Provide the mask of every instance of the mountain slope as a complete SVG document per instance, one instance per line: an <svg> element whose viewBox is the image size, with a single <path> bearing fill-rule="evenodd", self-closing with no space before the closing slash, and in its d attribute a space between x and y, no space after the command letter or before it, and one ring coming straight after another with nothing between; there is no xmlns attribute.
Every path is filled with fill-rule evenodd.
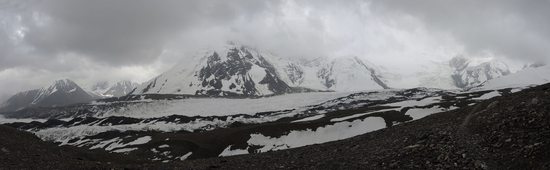
<svg viewBox="0 0 550 170"><path fill-rule="evenodd" d="M529 67L515 73L511 74L494 79L488 81L476 88L478 89L495 89L502 88L519 87L537 85L548 83L550 82L550 64L545 66L533 67Z"/></svg>
<svg viewBox="0 0 550 170"><path fill-rule="evenodd" d="M88 102L95 98L89 94L80 87L75 83L67 78L62 80L57 80L50 86L38 89L26 91L18 93L7 100L4 104L0 111L13 111L28 107L33 107L37 106L42 107L59 106L77 103L81 103Z"/></svg>
<svg viewBox="0 0 550 170"><path fill-rule="evenodd" d="M486 81L503 76L507 75L511 73L507 65L501 62L497 61L493 59L484 61L477 61L473 59L469 59L459 56L452 59L449 64L454 71L452 75L453 80L456 87L460 88L467 89L478 86Z"/></svg>
<svg viewBox="0 0 550 170"><path fill-rule="evenodd" d="M115 83L111 83L106 81L100 82L99 82L95 84L89 88L90 93L92 93L102 98L107 97L117 97L124 96L128 94L134 90L138 85L139 84L126 80L122 80L124 81L119 81Z"/></svg>
<svg viewBox="0 0 550 170"><path fill-rule="evenodd" d="M135 169L140 167L138 165L148 162L137 158L126 155L109 153L99 150L87 150L80 148L68 146L58 146L54 143L42 141L33 134L15 129L4 125L0 125L0 150L0 169L81 169L85 167L84 169L120 169L113 167L122 166L118 164L127 164L123 167Z"/></svg>
<svg viewBox="0 0 550 170"><path fill-rule="evenodd" d="M493 58L480 58L458 56L446 61L433 61L422 65L414 66L419 68L418 72L396 74L389 71L384 70L383 76L391 87L398 88L406 88L423 87L447 89L464 89L466 90L478 86L488 80L511 74L511 72L506 64Z"/></svg>
<svg viewBox="0 0 550 170"><path fill-rule="evenodd" d="M471 106L448 112L438 113L416 121L405 123L344 140L292 149L258 154L253 154L219 158L192 160L173 164L193 169L206 169L210 168L231 169L546 169L550 168L550 140L547 133L550 129L550 102L549 93L550 85L548 84L510 95L496 98Z"/></svg>
<svg viewBox="0 0 550 170"><path fill-rule="evenodd" d="M378 69L372 64L355 57L345 57L334 59L319 58L314 60L299 60L279 58L269 53L264 52L245 46L230 44L221 49L208 51L179 65L149 81L139 86L132 94L181 94L215 96L262 96L287 93L300 89L326 90L333 91L352 91L382 89L389 88L379 74Z"/></svg>
<svg viewBox="0 0 550 170"><path fill-rule="evenodd" d="M32 168L63 169L77 167L88 169L96 168L103 169L108 168L171 169L184 167L188 169L548 169L550 165L550 139L547 134L550 129L550 84L540 86L515 93L508 94L451 111L438 113L410 122L396 124L390 127L347 139L280 151L226 157L166 162L126 162L110 154L97 155L92 153L87 155L74 151L64 152L62 147L49 146L31 135L0 125L0 140L0 166L12 169ZM179 133L164 133L158 135L158 139L141 146L152 152L156 151L163 154L178 150L182 146L192 146L196 147L209 145L190 145L185 142L165 142L169 139L183 140L170 135L175 135ZM234 124L234 128L254 127L256 125ZM108 145L101 144L105 147L121 147L120 142ZM229 132L226 136L235 138L235 133ZM280 127L268 129L271 135L278 136L271 131ZM127 159L134 159L131 154L123 156ZM196 139L202 136L190 136L189 139ZM123 134L123 136L131 136L131 131ZM231 140L221 141L217 138L212 138L218 142L226 142ZM208 135L212 132L202 132L201 135ZM200 150L185 150L197 153ZM183 132L179 135L185 135L191 132ZM103 136L110 136L114 133L107 133ZM110 122L122 122L115 119ZM312 128L303 128L310 132ZM152 133L143 133L148 137ZM203 142L204 138L197 140ZM126 141L132 143L133 139Z"/></svg>
<svg viewBox="0 0 550 170"><path fill-rule="evenodd" d="M281 58L275 61L278 69L280 70L282 79L291 86L296 87L304 87L312 89L339 91L355 91L366 90L387 89L389 88L384 79L382 79L377 68L371 63L364 61L357 57L351 57L348 56L331 59L325 58L319 58L311 60L301 59L302 60L283 59Z"/></svg>
<svg viewBox="0 0 550 170"><path fill-rule="evenodd" d="M166 94L184 94L197 95L220 96L260 96L286 93L292 90L285 82L280 79L278 73L272 64L268 62L264 55L251 48L243 46L228 46L221 50L212 50L205 53L196 63L193 69L179 65L149 81L138 87L132 94L149 94L153 93Z"/></svg>

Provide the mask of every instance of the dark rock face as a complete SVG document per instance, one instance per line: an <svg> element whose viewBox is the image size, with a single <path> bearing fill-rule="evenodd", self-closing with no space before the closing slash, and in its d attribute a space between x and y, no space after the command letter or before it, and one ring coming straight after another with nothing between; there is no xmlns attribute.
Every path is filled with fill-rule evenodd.
<svg viewBox="0 0 550 170"><path fill-rule="evenodd" d="M13 96L5 103L4 107L0 109L2 112L19 110L28 107L43 107L60 106L78 103L83 103L91 101L95 98L92 96L77 85L77 84L70 80L57 80L54 84L48 87L44 88L21 92Z"/></svg>
<svg viewBox="0 0 550 170"><path fill-rule="evenodd" d="M217 93L223 93L221 89L223 85L222 84L222 80L227 80L234 76L238 77L242 82L238 80L237 84L232 84L235 86L239 85L242 90L242 94L247 95L254 95L256 91L254 83L251 78L247 73L252 67L252 63L246 61L246 59L251 59L250 53L247 53L244 57L240 57L237 49L232 49L227 55L227 61L222 61L218 54L215 52L210 56L208 58L206 67L201 68L198 73L197 77L202 83L202 87L207 88L213 88L209 90L197 90L196 93L198 95L214 95ZM214 78L208 81L207 79L211 77L212 76Z"/></svg>
<svg viewBox="0 0 550 170"><path fill-rule="evenodd" d="M385 83L381 80L377 73L375 69L371 68L368 66L362 61L356 57L354 57L355 61L366 69L371 73L371 76L376 83L385 89L389 89L390 87Z"/></svg>
<svg viewBox="0 0 550 170"><path fill-rule="evenodd" d="M486 81L493 79L498 77L507 75L511 73L506 65L495 61L491 61L482 63L478 65L472 65L471 61L468 61L468 59L461 57L454 57L449 63L454 72L451 76L456 87L463 88L471 88L480 85Z"/></svg>
<svg viewBox="0 0 550 170"><path fill-rule="evenodd" d="M317 76L322 80L322 84L327 88L331 88L332 86L336 84L336 80L332 77L333 69L332 64L321 69L317 72Z"/></svg>
<svg viewBox="0 0 550 170"><path fill-rule="evenodd" d="M303 78L304 71L298 65L293 63L289 63L284 70L289 77L290 81L294 84L300 84L303 82L304 76Z"/></svg>
<svg viewBox="0 0 550 170"><path fill-rule="evenodd" d="M253 66L257 66L265 70L265 77L257 83L267 85L269 90L276 94L280 94L290 92L291 88L287 84L280 80L274 67L261 56L254 57L249 50L244 47L230 49L227 54L227 60L223 61L215 51L207 60L207 65L199 70L197 76L198 80L202 82L201 86L209 90L197 90L196 95L214 95L222 93L229 96L232 92L223 91L222 88L223 87L222 80L229 80L233 77L237 77L237 80L242 80L231 84L229 89L238 88L235 92L248 96L257 96L263 94L256 89L256 82L254 82L250 74Z"/></svg>

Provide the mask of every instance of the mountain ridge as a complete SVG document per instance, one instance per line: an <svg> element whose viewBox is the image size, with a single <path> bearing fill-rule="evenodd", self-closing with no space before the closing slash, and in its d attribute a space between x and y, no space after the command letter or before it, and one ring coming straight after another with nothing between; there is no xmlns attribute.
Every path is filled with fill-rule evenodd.
<svg viewBox="0 0 550 170"><path fill-rule="evenodd" d="M346 57L338 59L328 59L320 58L298 62L290 59L284 59L269 53L263 52L247 46L231 44L221 49L211 50L197 56L184 64L178 64L172 68L138 87L132 94L182 94L216 96L238 95L243 96L267 96L294 92L298 89L309 89L315 91L353 91L383 89L391 88L386 83L372 64L355 57Z"/></svg>
<svg viewBox="0 0 550 170"><path fill-rule="evenodd" d="M122 81L112 82L104 81L98 82L88 88L88 91L94 95L98 96L98 98L120 97L128 94L134 90L139 84L128 80L120 80Z"/></svg>
<svg viewBox="0 0 550 170"><path fill-rule="evenodd" d="M78 103L82 103L91 101L95 98L92 96L77 84L71 80L67 79L61 79L56 81L49 86L37 89L20 92L11 97L4 103L2 108L0 108L1 112L19 110L28 107L48 107L59 106Z"/></svg>

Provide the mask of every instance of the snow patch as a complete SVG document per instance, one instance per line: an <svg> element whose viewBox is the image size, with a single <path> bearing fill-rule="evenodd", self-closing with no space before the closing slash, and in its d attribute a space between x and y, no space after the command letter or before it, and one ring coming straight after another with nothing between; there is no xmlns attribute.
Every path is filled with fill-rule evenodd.
<svg viewBox="0 0 550 170"><path fill-rule="evenodd" d="M191 154L192 156L192 152L189 152L184 155L180 157L175 158L178 159L182 161L187 159Z"/></svg>
<svg viewBox="0 0 550 170"><path fill-rule="evenodd" d="M123 149L119 149L112 151L116 153L122 153L129 152L139 149L137 148L121 148Z"/></svg>
<svg viewBox="0 0 550 170"><path fill-rule="evenodd" d="M322 143L344 139L367 133L373 131L381 129L386 127L384 119L379 117L369 117L362 120L357 120L350 122L341 122L330 125L324 127L320 127L314 130L309 129L304 131L292 131L288 134L277 138L273 138L259 134L251 134L251 138L246 142L251 146L264 146L257 151L264 152L299 147L309 145ZM235 153L243 154L243 150L229 150L229 146L223 153L227 156L228 154Z"/></svg>
<svg viewBox="0 0 550 170"><path fill-rule="evenodd" d="M223 152L219 154L220 157L236 155L248 154L249 153L247 149L241 149L231 150L232 145L229 146L222 151Z"/></svg>
<svg viewBox="0 0 550 170"><path fill-rule="evenodd" d="M483 100L490 99L494 97L501 96L501 94L497 91L493 91L488 93L482 95L482 96L475 98L471 98L474 100Z"/></svg>
<svg viewBox="0 0 550 170"><path fill-rule="evenodd" d="M315 120L323 118L325 115L323 114L319 115L317 115L308 117L298 120L292 121L292 123L298 122L302 122Z"/></svg>

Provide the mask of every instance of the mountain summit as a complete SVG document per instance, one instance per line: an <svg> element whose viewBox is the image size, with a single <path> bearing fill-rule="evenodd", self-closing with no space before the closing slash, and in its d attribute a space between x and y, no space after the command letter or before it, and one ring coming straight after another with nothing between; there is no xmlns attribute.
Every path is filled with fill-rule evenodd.
<svg viewBox="0 0 550 170"><path fill-rule="evenodd" d="M167 94L184 94L197 95L220 96L259 96L288 93L292 90L290 86L280 79L279 75L276 69L265 57L266 55L259 52L254 49L244 46L231 45L221 50L214 50L208 51L196 61L193 69L186 67L181 64L143 84L136 89L133 94L148 94L152 93Z"/></svg>
<svg viewBox="0 0 550 170"><path fill-rule="evenodd" d="M454 71L452 75L453 80L456 87L466 89L472 88L480 85L489 80L497 78L503 76L505 76L511 73L507 65L499 61L492 59L480 60L476 60L470 59L463 57L459 56L450 60L449 64Z"/></svg>
<svg viewBox="0 0 550 170"><path fill-rule="evenodd" d="M118 97L123 96L128 94L138 86L138 84L127 80L124 80L113 83L105 81L99 82L90 87L89 90L94 96L98 96L98 98L113 97Z"/></svg>
<svg viewBox="0 0 550 170"><path fill-rule="evenodd" d="M7 100L0 109L0 111L13 111L21 109L28 107L42 107L59 106L71 104L88 102L95 99L74 82L68 79L63 79L61 80L56 80L52 85L38 89L21 92L16 94Z"/></svg>
<svg viewBox="0 0 550 170"><path fill-rule="evenodd" d="M133 94L181 94L215 96L262 96L287 93L302 89L329 91L351 91L381 89L389 88L382 79L373 65L356 57L346 57L335 59L320 58L311 60L297 60L277 57L270 53L260 51L246 46L231 44L221 49L208 51L191 60L176 66L170 70L137 87Z"/></svg>
<svg viewBox="0 0 550 170"><path fill-rule="evenodd" d="M290 85L294 87L303 87L312 89L336 91L356 91L367 90L388 89L389 87L381 75L379 69L373 64L354 56L343 56L345 57L331 58L318 58L310 60L303 59L299 60L279 59L277 66L282 73L282 79Z"/></svg>

